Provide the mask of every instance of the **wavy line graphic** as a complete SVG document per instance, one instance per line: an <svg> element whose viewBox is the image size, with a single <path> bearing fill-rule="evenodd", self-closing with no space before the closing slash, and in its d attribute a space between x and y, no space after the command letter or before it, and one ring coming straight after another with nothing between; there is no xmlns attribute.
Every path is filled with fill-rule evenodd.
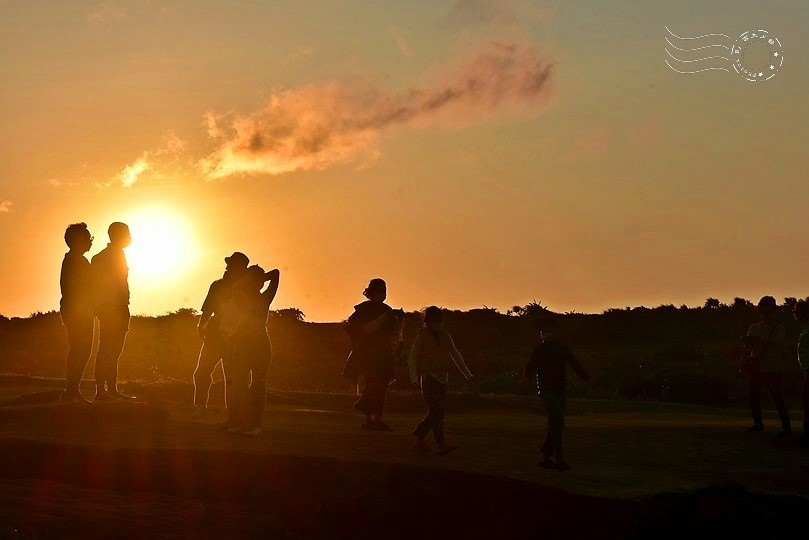
<svg viewBox="0 0 809 540"><path fill-rule="evenodd" d="M668 27L664 25L664 27L669 34L678 39L689 40L702 39L700 38L715 36L720 36L724 37L728 39L734 39L729 36L725 34L706 34L701 36L689 37L682 37L677 35L670 31Z"/></svg>
<svg viewBox="0 0 809 540"><path fill-rule="evenodd" d="M734 40L730 36L720 33L713 33L696 36L679 36L671 31L667 26L663 26L668 35L664 35L664 50L669 58L664 58L666 65L676 73L693 74L709 71L731 71L732 61L726 56L720 54L712 55L707 50L721 48L731 51ZM689 41L709 39L709 43L704 44L679 43L671 40L669 36L685 42ZM669 47L681 53L686 53L684 57L682 54L675 55L670 51ZM669 59L674 60L673 64Z"/></svg>

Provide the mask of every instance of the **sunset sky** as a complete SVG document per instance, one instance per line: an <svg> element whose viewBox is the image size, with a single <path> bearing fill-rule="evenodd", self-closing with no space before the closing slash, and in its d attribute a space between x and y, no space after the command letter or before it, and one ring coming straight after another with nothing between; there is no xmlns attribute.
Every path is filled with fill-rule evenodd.
<svg viewBox="0 0 809 540"><path fill-rule="evenodd" d="M648 1L344 0L201 1L195 0L70 1L0 0L0 313L11 317L58 309L64 227L84 220L96 238L90 256L106 246L109 222L127 221L134 237L129 253L133 314L159 314L185 307L199 308L211 281L222 275L225 256L238 249L266 268L280 268L283 276L274 308L297 307L313 322L347 318L370 277L387 279L390 304L411 310L434 304L454 309L488 306L504 310L535 300L555 311L599 312L609 307L701 304L708 298L809 295L809 196L809 8L805 0ZM664 63L665 26L681 37L765 29L781 41L784 63L775 77L765 82L747 82L734 72L675 73Z"/></svg>

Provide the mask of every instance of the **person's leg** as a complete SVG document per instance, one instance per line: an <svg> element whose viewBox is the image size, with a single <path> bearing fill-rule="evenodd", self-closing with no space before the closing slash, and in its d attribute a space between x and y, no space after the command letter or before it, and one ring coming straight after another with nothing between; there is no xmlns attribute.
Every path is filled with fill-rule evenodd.
<svg viewBox="0 0 809 540"><path fill-rule="evenodd" d="M763 420L761 408L761 400L762 378L761 372L751 372L748 376L748 387L749 405L754 425L747 431L761 431L763 428Z"/></svg>
<svg viewBox="0 0 809 540"><path fill-rule="evenodd" d="M548 434L550 439L552 452L556 459L557 466L565 463L562 452L562 435L564 424L564 409L562 397L556 394L543 394L543 399L548 421Z"/></svg>
<svg viewBox="0 0 809 540"><path fill-rule="evenodd" d="M250 360L252 379L250 386L249 397L249 421L247 429L254 431L256 435L260 431L263 415L266 408L267 394L267 380L272 358L272 351L269 339L265 337L261 337L257 342Z"/></svg>
<svg viewBox="0 0 809 540"><path fill-rule="evenodd" d="M230 423L230 429L233 431L242 431L247 428L247 405L250 377L249 360L246 355L247 351L239 339L240 342L234 343L230 373L227 378L231 382L228 388L228 416Z"/></svg>
<svg viewBox="0 0 809 540"><path fill-rule="evenodd" d="M367 379L364 373L359 373L357 377L357 385L356 389L358 397L358 400L354 403L353 408L365 416L365 422L362 426L369 427L373 424L373 419L370 412L366 396L367 390Z"/></svg>
<svg viewBox="0 0 809 540"><path fill-rule="evenodd" d="M803 409L803 427L802 442L809 442L809 370L803 370L803 382L801 396L801 402Z"/></svg>
<svg viewBox="0 0 809 540"><path fill-rule="evenodd" d="M780 372L767 372L761 374L766 385L771 398L780 418L782 429L782 435L786 435L791 433L791 425L788 408L783 395L783 374Z"/></svg>
<svg viewBox="0 0 809 540"><path fill-rule="evenodd" d="M90 317L74 317L64 321L68 336L69 349L66 362L66 376L65 393L70 397L80 397L80 383L91 353L92 346L94 319Z"/></svg>
<svg viewBox="0 0 809 540"><path fill-rule="evenodd" d="M370 415L374 422L375 427L387 430L389 427L382 421L384 403L388 385L388 377L369 374L366 374L366 387L364 397Z"/></svg>
<svg viewBox="0 0 809 540"><path fill-rule="evenodd" d="M428 407L428 412L412 433L417 439L416 447L420 449L428 449L424 439L433 427L436 413L435 404L436 399L435 392L435 387L431 383L432 377L426 373L421 377L421 385L422 395Z"/></svg>
<svg viewBox="0 0 809 540"><path fill-rule="evenodd" d="M127 306L113 306L99 311L99 348L96 361L96 377L97 395L105 390L113 396L119 395L123 397L128 397L118 393L117 386L117 378L118 360L123 350L127 333L129 329L129 311Z"/></svg>
<svg viewBox="0 0 809 540"><path fill-rule="evenodd" d="M193 374L194 390L194 403L195 407L207 408L214 370L224 355L224 347L223 340L218 336L209 336L204 341L200 351L196 368Z"/></svg>
<svg viewBox="0 0 809 540"><path fill-rule="evenodd" d="M447 385L430 377L428 377L433 380L430 384L434 386L433 395L433 402L432 406L434 413L434 420L432 426L435 441L439 447L445 446L444 429L445 405Z"/></svg>
<svg viewBox="0 0 809 540"><path fill-rule="evenodd" d="M227 423L228 427L234 426L232 399L234 391L233 384L233 375L236 369L234 357L234 347L231 340L225 339L223 347L222 365L224 376L225 396L224 394L227 417Z"/></svg>

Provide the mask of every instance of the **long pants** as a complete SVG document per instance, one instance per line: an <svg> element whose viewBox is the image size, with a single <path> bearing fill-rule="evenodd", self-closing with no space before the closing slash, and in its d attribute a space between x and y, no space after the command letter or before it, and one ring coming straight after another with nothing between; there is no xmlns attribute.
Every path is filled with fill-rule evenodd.
<svg viewBox="0 0 809 540"><path fill-rule="evenodd" d="M99 347L96 358L95 373L97 392L109 391L110 392L117 391L117 374L119 358L123 350L129 327L130 315L128 305L106 305L99 307L96 311L96 315L99 321Z"/></svg>
<svg viewBox="0 0 809 540"><path fill-rule="evenodd" d="M63 323L67 331L69 348L66 361L66 376L65 393L78 393L80 383L91 353L92 347L94 320L93 316L70 315L63 312L62 317Z"/></svg>
<svg viewBox="0 0 809 540"><path fill-rule="evenodd" d="M370 374L360 376L365 380L360 399L355 404L355 409L359 410L368 416L374 416L381 417L383 412L389 381L388 377Z"/></svg>
<svg viewBox="0 0 809 540"><path fill-rule="evenodd" d="M264 411L266 407L266 397L267 377L272 358L272 351L270 339L266 334L241 336L232 341L225 366L226 382L230 389L226 391L229 423L234 427L248 431L260 426Z"/></svg>
<svg viewBox="0 0 809 540"><path fill-rule="evenodd" d="M780 418L782 427L785 431L790 431L790 422L789 413L783 395L783 376L782 372L762 371L749 373L748 380L749 402L752 417L755 424L759 425L763 425L761 402L761 395L762 387L766 386Z"/></svg>
<svg viewBox="0 0 809 540"><path fill-rule="evenodd" d="M198 363L193 375L194 389L194 405L206 407L210 396L210 390L213 379L213 374L216 368L225 355L225 344L224 339L219 333L207 336L204 341L198 357Z"/></svg>
<svg viewBox="0 0 809 540"><path fill-rule="evenodd" d="M445 414L445 405L447 390L447 385L437 380L427 372L421 376L421 384L422 394L428 406L428 412L424 419L418 424L412 434L422 440L432 429L436 444L440 445L444 444L444 437L443 426Z"/></svg>
<svg viewBox="0 0 809 540"><path fill-rule="evenodd" d="M801 402L803 409L803 438L809 438L809 370L803 370L803 382L801 396Z"/></svg>
<svg viewBox="0 0 809 540"><path fill-rule="evenodd" d="M564 418L566 402L566 395L552 394L550 393L541 395L547 418L547 433L545 441L540 451L547 460L555 456L558 462L563 459L562 452L562 435L564 427Z"/></svg>

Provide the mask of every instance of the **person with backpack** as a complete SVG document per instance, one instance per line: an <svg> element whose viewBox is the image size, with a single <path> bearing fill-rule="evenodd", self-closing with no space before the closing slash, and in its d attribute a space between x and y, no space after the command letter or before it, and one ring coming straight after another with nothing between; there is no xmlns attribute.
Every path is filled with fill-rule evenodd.
<svg viewBox="0 0 809 540"><path fill-rule="evenodd" d="M408 358L410 379L413 385L420 384L423 396L428 406L428 413L415 429L412 434L416 437L415 448L424 451L430 451L430 447L424 440L428 433L432 430L437 446L437 454L443 455L456 450L457 446L445 443L443 427L447 391L448 371L452 362L468 381L473 377L456 346L450 334L443 328L443 313L439 307L431 306L425 310L422 327L417 333Z"/></svg>

